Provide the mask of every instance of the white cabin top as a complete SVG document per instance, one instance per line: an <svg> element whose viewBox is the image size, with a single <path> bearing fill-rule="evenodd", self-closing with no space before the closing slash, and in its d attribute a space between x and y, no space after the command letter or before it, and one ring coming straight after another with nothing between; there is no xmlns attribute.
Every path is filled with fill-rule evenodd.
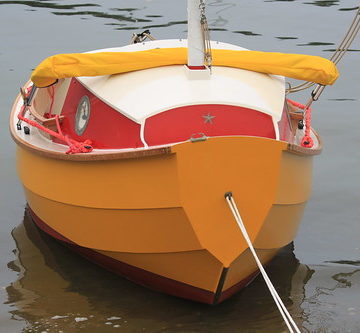
<svg viewBox="0 0 360 333"><path fill-rule="evenodd" d="M251 71L227 67L212 66L211 75L198 79L189 78L187 66L173 65L108 76L86 77L77 78L85 87L99 98L124 115L138 123L144 122L146 118L173 108L190 105L209 104L217 104L239 106L253 109L271 115L275 121L280 121L285 97L285 88L284 77L259 73ZM166 48L187 47L187 40L157 40L120 47L98 50L91 52L131 52L159 48ZM211 42L212 48L217 49L246 50L238 46L219 42Z"/></svg>

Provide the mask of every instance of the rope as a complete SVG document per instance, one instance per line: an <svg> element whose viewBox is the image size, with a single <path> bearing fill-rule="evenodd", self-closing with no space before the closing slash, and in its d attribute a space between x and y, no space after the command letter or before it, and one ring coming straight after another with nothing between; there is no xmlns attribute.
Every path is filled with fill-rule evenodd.
<svg viewBox="0 0 360 333"><path fill-rule="evenodd" d="M307 106L304 105L298 102L288 99L287 100L288 102L294 106L300 109L304 110L305 126L305 130L304 135L301 141L301 146L307 148L311 148L314 146L314 142L311 136L311 129L312 111L311 107Z"/></svg>
<svg viewBox="0 0 360 333"><path fill-rule="evenodd" d="M54 88L50 94L52 100L49 113L47 113L46 118L50 119L55 117L56 128L57 126L57 132L54 131L42 125L37 122L32 120L25 117L25 115L31 105L32 98L33 98L37 88L33 85L25 90L21 88L21 93L24 99L24 103L21 108L17 116L19 120L17 124L19 131L21 128L20 122L23 121L32 126L37 128L42 131L58 139L70 147L66 152L66 154L87 153L93 151L92 142L89 140L85 140L84 142L80 142L70 138L68 135L64 135L61 129L58 115L52 115L52 110L54 98Z"/></svg>
<svg viewBox="0 0 360 333"><path fill-rule="evenodd" d="M343 40L334 53L330 59L332 61L336 64L339 62L348 50L348 49L355 38L360 29L360 5L359 3L359 7L351 24L349 29L346 34Z"/></svg>
<svg viewBox="0 0 360 333"><path fill-rule="evenodd" d="M237 223L244 237L260 271L264 279L278 309L283 318L286 325L290 333L301 333L301 332L283 303L275 288L271 282L256 253L241 217L234 199L231 192L225 194L226 200Z"/></svg>
<svg viewBox="0 0 360 333"><path fill-rule="evenodd" d="M87 153L92 151L93 147L91 146L92 142L90 140L86 140L83 142L79 142L62 133L59 122L59 118L56 114L55 121L57 126L58 132L56 132L40 124L35 121L29 119L24 116L27 110L27 106L23 104L18 115L18 119L25 122L30 125L37 128L42 131L54 137L55 137L70 147L66 152L66 154Z"/></svg>

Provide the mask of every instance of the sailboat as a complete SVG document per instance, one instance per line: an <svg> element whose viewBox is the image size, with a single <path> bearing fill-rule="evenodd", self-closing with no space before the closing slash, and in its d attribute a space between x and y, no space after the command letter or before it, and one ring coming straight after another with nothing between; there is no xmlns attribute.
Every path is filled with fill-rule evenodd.
<svg viewBox="0 0 360 333"><path fill-rule="evenodd" d="M24 189L30 215L38 227L84 257L141 285L179 297L209 304L220 303L246 286L255 278L259 271L237 222L228 206L226 198L235 198L250 239L262 264L268 263L281 248L293 241L311 190L312 159L322 150L321 138L309 123L309 107L287 100L285 76L324 85L333 84L339 75L332 61L313 56L250 51L238 46L209 39L203 0L188 0L188 39L154 40L144 42L142 36L135 36L133 44L79 54L61 54L45 59L35 70L15 101L10 118L10 132L17 146L17 169Z"/></svg>

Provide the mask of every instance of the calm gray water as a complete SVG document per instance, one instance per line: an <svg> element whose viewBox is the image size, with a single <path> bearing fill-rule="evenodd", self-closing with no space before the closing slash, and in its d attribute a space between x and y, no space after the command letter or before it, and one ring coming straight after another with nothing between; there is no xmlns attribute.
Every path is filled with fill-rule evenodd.
<svg viewBox="0 0 360 333"><path fill-rule="evenodd" d="M27 81L32 69L44 58L55 53L79 52L127 44L133 32L139 32L148 27L157 39L186 37L186 17L185 0L112 0L92 2L43 0L39 1L0 1L0 70L1 78L0 101L0 217L0 332L111 332L115 331L130 332L280 332L287 331L260 276L245 290L219 306L210 307L177 299L146 290L99 268L87 262L38 232L24 213L25 203L21 187L16 176L14 155L15 147L8 134L8 117L12 102L20 86ZM339 66L342 75L334 87L328 88L314 109L314 124L324 139L325 150L315 161L313 193L293 248L288 246L267 269L274 284L303 332L360 332L360 88L360 45L359 37ZM244 1L208 0L207 14L212 31L212 39L233 43L256 50L304 53L328 57L343 36L359 4L359 0L318 1L310 0L250 0ZM304 103L305 95L300 94L294 97Z"/></svg>

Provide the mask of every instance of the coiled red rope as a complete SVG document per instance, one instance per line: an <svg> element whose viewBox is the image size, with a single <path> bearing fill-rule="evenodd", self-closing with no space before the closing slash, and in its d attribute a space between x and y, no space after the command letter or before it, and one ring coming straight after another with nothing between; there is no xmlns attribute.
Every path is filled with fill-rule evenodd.
<svg viewBox="0 0 360 333"><path fill-rule="evenodd" d="M304 110L305 116L305 130L304 135L301 141L301 145L302 147L311 148L314 146L314 142L312 138L311 137L311 129L312 111L311 107L306 108L306 106L298 102L288 99L287 100L288 102L294 106L300 109Z"/></svg>

